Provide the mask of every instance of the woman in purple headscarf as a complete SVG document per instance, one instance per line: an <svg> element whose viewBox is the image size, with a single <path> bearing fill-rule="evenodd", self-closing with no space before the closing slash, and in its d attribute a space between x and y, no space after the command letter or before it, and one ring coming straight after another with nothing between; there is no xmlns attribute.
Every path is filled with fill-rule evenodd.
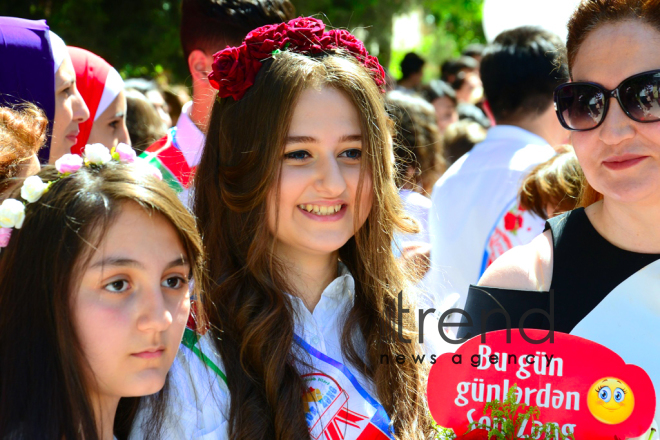
<svg viewBox="0 0 660 440"><path fill-rule="evenodd" d="M70 152L70 148L76 143L80 124L89 118L89 112L75 85L76 75L64 42L51 31L44 20L34 21L11 17L0 17L0 62L3 66L0 70L0 106L11 106L26 101L34 103L44 111L51 123L47 143L38 153L42 163L53 163L61 156Z"/></svg>

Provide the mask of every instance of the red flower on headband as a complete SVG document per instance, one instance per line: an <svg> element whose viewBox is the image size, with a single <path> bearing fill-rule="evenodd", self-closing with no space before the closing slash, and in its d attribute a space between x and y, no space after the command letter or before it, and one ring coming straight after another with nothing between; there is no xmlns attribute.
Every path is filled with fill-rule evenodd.
<svg viewBox="0 0 660 440"><path fill-rule="evenodd" d="M253 84L257 73L261 67L261 62L247 55L247 45L243 44L238 47L229 47L215 54L211 72L208 77L211 84L214 88L218 89L218 97L225 98L230 96L238 101Z"/></svg>
<svg viewBox="0 0 660 440"><path fill-rule="evenodd" d="M247 49L247 53L253 58L259 60L263 60L271 57L272 52L285 46L289 41L287 35L288 27L287 23L282 23L278 24L268 25L256 29L250 32L246 37L244 43Z"/></svg>
<svg viewBox="0 0 660 440"><path fill-rule="evenodd" d="M250 32L240 47L229 47L215 54L212 70L208 77L211 85L219 91L218 96L224 98L231 96L236 101L240 100L248 89L253 85L262 62L272 57L273 52L278 50L312 54L335 49L344 49L369 71L379 88L384 92L385 74L376 57L370 56L362 42L345 30L333 30L326 32L324 23L320 20L309 17L301 17L288 22L264 26Z"/></svg>
<svg viewBox="0 0 660 440"><path fill-rule="evenodd" d="M359 55L358 59L362 62L364 57L366 57L368 53L363 43L349 32L341 29L327 31L321 40L321 43L325 49L343 48L355 55Z"/></svg>
<svg viewBox="0 0 660 440"><path fill-rule="evenodd" d="M377 58L373 56L367 56L365 62L364 61L365 66L370 72L373 78L377 85L384 94L385 89L386 79L385 72L383 68L380 64Z"/></svg>
<svg viewBox="0 0 660 440"><path fill-rule="evenodd" d="M292 47L295 47L298 51L319 52L324 50L319 41L324 37L325 25L321 20L309 17L301 17L287 22L287 36Z"/></svg>

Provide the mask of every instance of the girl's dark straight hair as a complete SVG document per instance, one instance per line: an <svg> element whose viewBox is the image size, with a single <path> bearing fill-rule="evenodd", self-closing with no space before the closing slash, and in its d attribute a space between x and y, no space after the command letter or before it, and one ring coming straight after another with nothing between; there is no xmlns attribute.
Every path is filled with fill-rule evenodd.
<svg viewBox="0 0 660 440"><path fill-rule="evenodd" d="M98 440L98 431L89 399L89 369L73 324L72 295L78 289L81 275L98 245L125 203L137 203L151 214L164 216L177 231L191 264L193 278L201 279L202 271L201 243L193 217L182 205L173 191L141 167L111 163L99 167L86 167L54 183L38 202L27 204L23 228L13 230L9 244L0 254L0 439ZM144 423L151 427L151 438L157 438L165 404L166 386L163 392L144 398L121 398L115 419L114 432L119 440L127 439L141 400L151 410ZM45 182L57 180L58 174L53 166L46 166L38 175ZM9 196L19 200L20 183Z"/></svg>

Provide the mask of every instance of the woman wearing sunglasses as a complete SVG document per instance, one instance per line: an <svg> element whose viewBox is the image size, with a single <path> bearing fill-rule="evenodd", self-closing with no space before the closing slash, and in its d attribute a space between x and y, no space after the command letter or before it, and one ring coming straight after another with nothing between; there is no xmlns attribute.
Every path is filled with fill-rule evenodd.
<svg viewBox="0 0 660 440"><path fill-rule="evenodd" d="M527 310L538 306L549 313L528 315L524 327L549 328L549 321L553 322L555 331L575 334L593 340L614 350L628 363L639 365L647 371L655 385L657 400L660 401L660 335L657 330L660 320L660 148L660 0L583 0L570 21L567 48L571 82L558 87L554 94L559 121L572 132L572 143L586 178L579 208L548 221L545 232L528 245L512 249L491 265L476 287L471 287L466 309L474 321L471 334L479 333L481 311L504 306L515 326ZM486 330L502 328L504 323L489 318ZM660 418L659 404L656 408L656 420ZM530 294L530 290L546 293Z"/></svg>

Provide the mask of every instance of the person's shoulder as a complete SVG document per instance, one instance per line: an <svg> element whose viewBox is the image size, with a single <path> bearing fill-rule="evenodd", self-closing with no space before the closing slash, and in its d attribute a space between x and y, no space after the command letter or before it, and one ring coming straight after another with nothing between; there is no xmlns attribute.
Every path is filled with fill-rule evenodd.
<svg viewBox="0 0 660 440"><path fill-rule="evenodd" d="M543 291L549 290L552 277L553 242L551 232L548 230L538 236L528 244L514 247L495 260L488 268L479 281L478 285L483 286L522 290Z"/></svg>
<svg viewBox="0 0 660 440"><path fill-rule="evenodd" d="M468 169L464 166L473 152L471 151L462 156L447 169L434 185L431 197L432 199L442 192L444 194L446 188L458 183L459 185Z"/></svg>

